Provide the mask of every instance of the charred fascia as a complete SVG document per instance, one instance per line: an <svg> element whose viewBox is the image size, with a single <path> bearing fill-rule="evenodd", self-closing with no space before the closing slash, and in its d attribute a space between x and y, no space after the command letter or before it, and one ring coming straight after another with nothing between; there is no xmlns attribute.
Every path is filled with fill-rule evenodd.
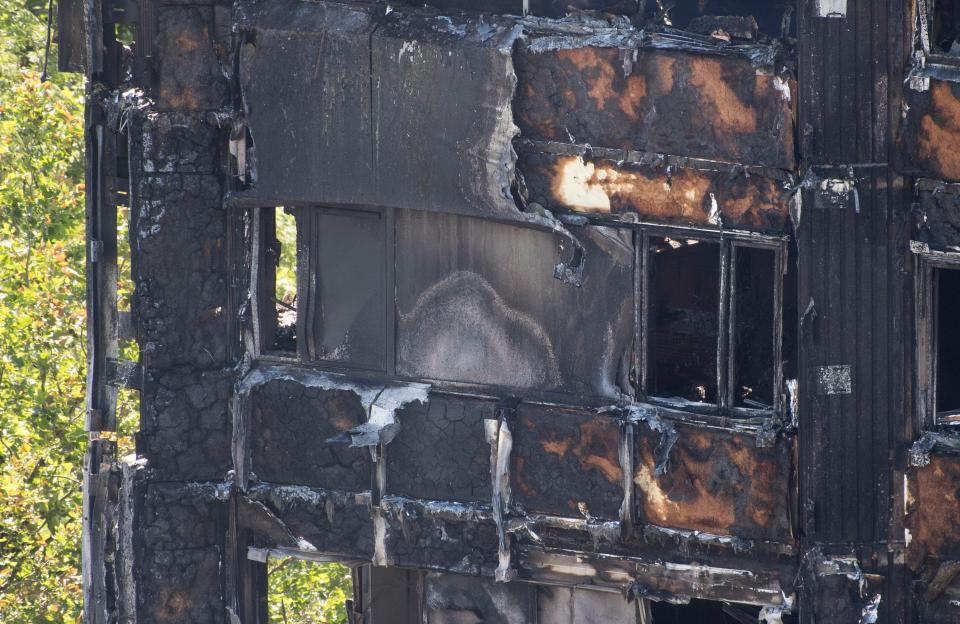
<svg viewBox="0 0 960 624"><path fill-rule="evenodd" d="M960 438L955 434L950 434L933 431L927 431L913 444L909 450L908 454L910 466L917 468L925 467L929 465L931 460L931 454L935 449L946 451L953 454L960 455Z"/></svg>
<svg viewBox="0 0 960 624"><path fill-rule="evenodd" d="M698 563L674 563L631 557L613 556L556 549L527 547L520 549L518 560L518 579L567 586L580 586L621 592L629 599L642 598L679 604L687 603L693 598L724 600L767 607L772 611L790 612L795 600L792 591L787 589L778 573L770 570L747 570L705 565Z"/></svg>
<svg viewBox="0 0 960 624"><path fill-rule="evenodd" d="M930 15L933 8L931 0L914 0L916 9L915 14L915 23L914 48L911 58L911 64L904 82L914 91L923 92L930 90L930 79L953 82L960 82L960 72L956 64L940 62L936 56L931 56L929 25L931 21Z"/></svg>
<svg viewBox="0 0 960 624"><path fill-rule="evenodd" d="M249 430L252 406L251 393L257 388L272 381L282 380L295 382L304 386L329 390L344 390L354 393L360 401L367 415L367 422L349 430L331 441L370 449L372 459L378 463L379 492L384 490L384 471L382 465L383 447L395 438L401 425L396 418L396 412L405 406L416 402L427 404L430 386L422 383L400 383L378 384L360 382L342 375L318 372L282 365L256 366L244 375L236 385L232 404L233 420L233 432L232 447L236 483L241 491L246 491L250 482Z"/></svg>
<svg viewBox="0 0 960 624"><path fill-rule="evenodd" d="M882 597L881 593L872 591L870 586L876 578L864 573L858 558L855 554L843 555L828 555L818 546L806 552L802 558L802 566L804 573L805 583L816 585L820 579L828 577L845 577L856 589L861 600L858 606L860 613L858 624L875 624L878 620L878 612Z"/></svg>
<svg viewBox="0 0 960 624"><path fill-rule="evenodd" d="M532 37L527 47L532 51L539 52L585 47L613 47L627 50L641 48L683 51L718 56L747 58L756 69L772 71L776 66L789 66L789 51L782 41L776 40L766 43L731 41L665 26L649 25L639 28L624 16L605 18L579 13L560 19L527 16L518 20Z"/></svg>

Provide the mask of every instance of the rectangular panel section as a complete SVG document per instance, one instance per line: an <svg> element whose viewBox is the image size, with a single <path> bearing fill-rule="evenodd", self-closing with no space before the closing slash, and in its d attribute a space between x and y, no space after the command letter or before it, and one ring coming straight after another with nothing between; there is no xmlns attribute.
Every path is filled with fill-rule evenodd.
<svg viewBox="0 0 960 624"><path fill-rule="evenodd" d="M564 38L560 46L534 36L514 54L518 81L514 105L515 117L524 139L582 144L596 147L654 152L790 169L794 166L794 156L792 86L789 77L759 71L745 58L719 57L668 50L636 49L627 58L618 47L592 47L590 36Z"/></svg>
<svg viewBox="0 0 960 624"><path fill-rule="evenodd" d="M648 259L650 270L650 300L648 306L648 395L669 398L678 397L693 401L715 404L717 400L717 372L721 259L719 244L700 240L651 237Z"/></svg>
<svg viewBox="0 0 960 624"><path fill-rule="evenodd" d="M678 437L672 445L664 432L654 430L645 424L637 426L634 477L637 519L642 522L665 527L788 543L793 541L790 514L791 500L795 493L791 486L793 442L779 438L773 446L757 447L755 435L677 424ZM661 474L656 474L664 444L669 450Z"/></svg>
<svg viewBox="0 0 960 624"><path fill-rule="evenodd" d="M484 419L495 418L495 403L433 394L426 406L418 403L400 412L397 417L401 424L400 432L387 448L387 494L432 500L489 503L491 499L490 448L484 434Z"/></svg>
<svg viewBox="0 0 960 624"><path fill-rule="evenodd" d="M774 406L774 375L776 363L774 353L774 302L776 271L776 254L775 250L741 246L734 246L733 296L733 322L732 343L734 368L730 373L734 381L731 401L733 405L752 408L765 408Z"/></svg>
<svg viewBox="0 0 960 624"><path fill-rule="evenodd" d="M554 279L555 264L569 258L569 251L557 249L566 241L551 233L471 218L407 211L397 214L397 373L406 376L600 397L616 398L627 382L632 344L634 238L631 230L588 226L571 230L584 246L585 266L580 287Z"/></svg>
<svg viewBox="0 0 960 624"><path fill-rule="evenodd" d="M369 453L365 450L327 441L341 433L366 421L366 413L355 393L347 390L326 390L304 386L294 381L274 380L253 391L251 441L252 471L262 481L279 484L301 485L351 491L369 491L371 480Z"/></svg>
<svg viewBox="0 0 960 624"><path fill-rule="evenodd" d="M528 511L566 516L617 519L623 498L622 473L619 458L619 422L612 418L587 412L527 405L520 405L516 422L512 427L513 439L511 474L511 486L515 501Z"/></svg>
<svg viewBox="0 0 960 624"><path fill-rule="evenodd" d="M299 289L303 313L301 355L311 359L330 361L347 366L383 371L386 365L387 315L386 214L379 211L346 210L327 208L307 208L301 210L301 258L302 276Z"/></svg>

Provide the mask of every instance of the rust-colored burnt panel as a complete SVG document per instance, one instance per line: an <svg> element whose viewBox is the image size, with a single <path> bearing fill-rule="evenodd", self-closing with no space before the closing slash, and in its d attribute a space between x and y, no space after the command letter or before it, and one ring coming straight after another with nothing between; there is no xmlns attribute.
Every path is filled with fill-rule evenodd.
<svg viewBox="0 0 960 624"><path fill-rule="evenodd" d="M675 51L583 47L538 53L523 48L515 57L519 83L513 109L523 137L536 140L572 142L600 147L656 152L788 169L795 167L794 159L792 85L788 79L758 72L747 59L706 57Z"/></svg>
<svg viewBox="0 0 960 624"><path fill-rule="evenodd" d="M929 464L921 468L913 468L908 474L908 516L906 524L911 538L908 548L908 564L915 569L928 557L940 559L960 559L960 532L956 531L960 523L960 456L931 454Z"/></svg>
<svg viewBox="0 0 960 624"><path fill-rule="evenodd" d="M165 6L157 8L157 33L155 44L154 57L159 78L154 94L158 110L200 111L219 108L229 101L229 87L219 60L227 55L225 48L213 35L215 29L213 9L209 7Z"/></svg>
<svg viewBox="0 0 960 624"><path fill-rule="evenodd" d="M638 428L634 477L639 521L667 527L787 543L793 541L790 519L791 473L791 441L778 440L772 447L757 447L754 436L733 432L678 425L678 438L671 450L664 475L656 475L656 451L661 434L642 425Z"/></svg>
<svg viewBox="0 0 960 624"><path fill-rule="evenodd" d="M522 405L512 426L513 440L511 479L514 500L528 511L576 517L588 516L611 519L617 518L623 497L622 478L619 456L619 426L617 421L609 417L586 412L526 405Z"/></svg>
<svg viewBox="0 0 960 624"><path fill-rule="evenodd" d="M781 182L770 178L675 167L668 173L665 169L633 163L619 163L609 159L527 152L521 157L519 166L528 187L531 199L554 211L593 214L610 214L634 212L646 220L684 225L725 227L772 233L783 232L789 215L787 202Z"/></svg>
<svg viewBox="0 0 960 624"><path fill-rule="evenodd" d="M935 80L930 80L930 90L923 92L907 91L908 107L904 134L901 141L907 161L901 164L908 171L917 172L934 178L951 181L960 181L960 131L960 84Z"/></svg>

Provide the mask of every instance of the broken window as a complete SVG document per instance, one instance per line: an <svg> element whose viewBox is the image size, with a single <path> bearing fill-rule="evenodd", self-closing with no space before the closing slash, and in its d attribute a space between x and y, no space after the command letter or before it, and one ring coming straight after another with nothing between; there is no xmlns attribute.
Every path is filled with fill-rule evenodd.
<svg viewBox="0 0 960 624"><path fill-rule="evenodd" d="M293 622L342 622L353 621L350 612L354 596L352 576L349 568L340 563L308 561L292 558L279 558L269 557L267 571L268 592L267 597L268 621L280 623Z"/></svg>
<svg viewBox="0 0 960 624"><path fill-rule="evenodd" d="M650 368L648 390L651 395L665 397L679 397L698 402L717 403L717 359L719 330L720 244L700 240L651 237L649 258L651 275L650 328L648 343Z"/></svg>
<svg viewBox="0 0 960 624"><path fill-rule="evenodd" d="M955 0L929 0L932 5L930 9L930 43L932 53L947 54L954 56L960 56L960 4Z"/></svg>
<svg viewBox="0 0 960 624"><path fill-rule="evenodd" d="M756 606L707 600L693 599L686 604L674 604L666 602L651 602L652 624L699 624L703 623L718 624L753 624L759 621L767 621L760 618L761 607ZM788 614L780 614L776 621L781 621L785 624L797 621L796 615Z"/></svg>
<svg viewBox="0 0 960 624"><path fill-rule="evenodd" d="M957 321L957 315L960 308L960 269L939 268L935 270L934 292L935 308L935 408L938 420L942 422L960 422L960 325Z"/></svg>
<svg viewBox="0 0 960 624"><path fill-rule="evenodd" d="M705 408L771 410L781 405L783 365L782 359L782 311L786 305L795 310L792 300L793 290L785 294L783 275L787 251L783 241L756 239L747 240L711 238L679 232L666 236L652 228L646 230L643 266L646 359L640 363L642 394L648 398L682 402L687 406L702 404Z"/></svg>
<svg viewBox="0 0 960 624"><path fill-rule="evenodd" d="M793 15L795 0L648 0L647 5L653 19L666 25L726 40L737 40L746 41L757 40L761 34L767 37L795 36Z"/></svg>
<svg viewBox="0 0 960 624"><path fill-rule="evenodd" d="M258 308L258 318L261 352L296 352L297 308L297 228L293 211L280 208L265 208L257 210L255 217L259 231L255 265L258 278L256 304Z"/></svg>

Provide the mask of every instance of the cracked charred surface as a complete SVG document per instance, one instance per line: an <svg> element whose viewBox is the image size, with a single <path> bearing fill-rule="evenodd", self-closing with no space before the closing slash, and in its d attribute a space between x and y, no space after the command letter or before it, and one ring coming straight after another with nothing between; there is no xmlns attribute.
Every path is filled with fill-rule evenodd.
<svg viewBox="0 0 960 624"><path fill-rule="evenodd" d="M138 558L144 563L138 568L137 583L139 588L138 621L162 623L201 622L221 623L225 621L225 611L220 588L220 572L224 550L223 537L226 532L226 504L214 502L183 485L143 485L138 495L140 511L138 523L140 538L137 542Z"/></svg>
<svg viewBox="0 0 960 624"><path fill-rule="evenodd" d="M771 233L782 233L787 228L788 208L783 182L770 178L688 168L676 168L618 161L590 156L562 155L524 151L518 164L528 186L531 199L554 211L590 214L613 214L634 213L647 220L681 225L704 226L720 226Z"/></svg>
<svg viewBox="0 0 960 624"><path fill-rule="evenodd" d="M693 426L677 425L679 435L671 451L665 474L656 476L656 450L661 435L644 426L638 428L634 482L637 487L638 519L661 526L702 531L709 533L789 543L794 541L790 512L792 460L792 442L780 440L772 447L757 447L754 436L719 430L704 430Z"/></svg>
<svg viewBox="0 0 960 624"><path fill-rule="evenodd" d="M960 83L931 79L929 90L921 92L907 90L908 109L900 143L903 148L904 168L910 171L916 171L929 177L950 181L960 181L960 152L955 148L960 142Z"/></svg>
<svg viewBox="0 0 960 624"><path fill-rule="evenodd" d="M577 517L616 519L623 499L622 474L618 453L619 445L619 422L612 418L581 411L523 405L518 409L517 422L511 428L513 435L513 448L511 471L511 484L514 500L527 511Z"/></svg>
<svg viewBox="0 0 960 624"><path fill-rule="evenodd" d="M514 106L521 135L532 140L569 142L607 148L654 152L786 169L795 167L793 135L794 115L790 80L758 72L747 59L715 58L672 51L579 47L542 52L521 48L516 60L518 83Z"/></svg>
<svg viewBox="0 0 960 624"><path fill-rule="evenodd" d="M230 454L231 420L227 406L233 390L233 371L198 371L194 369L163 369L148 372L145 376L141 399L141 418L137 441L138 453L147 458L153 476L162 480L214 480L223 479L232 465Z"/></svg>
<svg viewBox="0 0 960 624"><path fill-rule="evenodd" d="M137 262L134 268L138 329L144 363L152 367L181 366L213 367L228 363L227 305L229 285L228 277L232 272L227 251L227 216L221 205L221 181L219 177L203 175L155 174L143 176L139 181L136 210L137 237L135 241Z"/></svg>
<svg viewBox="0 0 960 624"><path fill-rule="evenodd" d="M908 513L906 524L910 539L907 550L907 563L916 571L927 558L942 560L960 559L960 537L955 528L960 525L960 458L954 455L931 453L929 465L911 468L908 474Z"/></svg>
<svg viewBox="0 0 960 624"><path fill-rule="evenodd" d="M455 398L451 399L434 394L426 407L420 404L403 409L398 415L401 426L400 432L388 447L386 494L430 500L469 502L489 504L492 495L490 469L490 448L484 437L484 420L496 418L496 402Z"/></svg>
<svg viewBox="0 0 960 624"><path fill-rule="evenodd" d="M253 390L252 428L250 438L253 472L259 480L273 483L357 491L369 490L371 481L371 464L369 454L365 449L351 447L346 444L329 442L332 438L367 421L367 416L357 394L347 390L327 390L305 386L293 381L273 380Z"/></svg>

